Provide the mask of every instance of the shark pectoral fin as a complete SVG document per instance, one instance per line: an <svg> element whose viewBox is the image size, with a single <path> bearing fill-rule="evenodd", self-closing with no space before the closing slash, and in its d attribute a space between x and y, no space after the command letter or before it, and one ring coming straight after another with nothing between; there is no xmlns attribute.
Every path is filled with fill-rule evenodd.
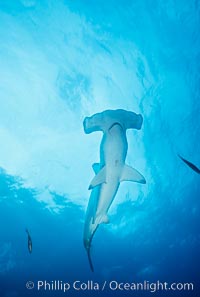
<svg viewBox="0 0 200 297"><path fill-rule="evenodd" d="M100 164L98 163L94 163L92 166L93 169L96 175L99 171L100 169Z"/></svg>
<svg viewBox="0 0 200 297"><path fill-rule="evenodd" d="M125 165L121 176L120 182L125 181L131 181L140 183L145 184L146 182L145 178L135 169L127 165Z"/></svg>
<svg viewBox="0 0 200 297"><path fill-rule="evenodd" d="M106 170L104 166L93 179L90 184L89 188L88 188L89 190L92 189L97 186L103 183L106 183Z"/></svg>

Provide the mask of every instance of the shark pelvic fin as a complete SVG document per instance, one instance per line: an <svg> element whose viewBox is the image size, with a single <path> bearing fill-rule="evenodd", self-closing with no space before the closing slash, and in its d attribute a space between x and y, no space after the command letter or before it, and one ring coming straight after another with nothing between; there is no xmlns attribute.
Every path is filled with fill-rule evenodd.
<svg viewBox="0 0 200 297"><path fill-rule="evenodd" d="M100 224L104 224L102 223L107 224L109 223L109 219L107 215L108 214L105 214L101 216L100 215L98 216L97 217L95 221L95 223Z"/></svg>
<svg viewBox="0 0 200 297"><path fill-rule="evenodd" d="M124 165L124 169L123 169L121 177L120 182L125 181L131 181L140 183L145 184L146 182L145 178L135 169L127 165Z"/></svg>
<svg viewBox="0 0 200 297"><path fill-rule="evenodd" d="M95 176L91 182L90 185L88 189L90 190L99 185L103 183L106 183L106 172L105 165Z"/></svg>
<svg viewBox="0 0 200 297"><path fill-rule="evenodd" d="M107 215L105 215L101 218L100 223L103 223L108 224L109 223L109 219Z"/></svg>

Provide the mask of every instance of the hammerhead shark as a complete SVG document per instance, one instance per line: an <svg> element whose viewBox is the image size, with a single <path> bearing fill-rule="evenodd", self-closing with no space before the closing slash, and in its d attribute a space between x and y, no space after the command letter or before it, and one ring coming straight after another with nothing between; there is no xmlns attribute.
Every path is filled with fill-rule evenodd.
<svg viewBox="0 0 200 297"><path fill-rule="evenodd" d="M92 239L99 225L103 223L108 223L109 221L107 214L119 188L120 182L125 181L131 181L145 184L146 182L144 177L135 169L125 164L128 147L126 132L127 129L135 129L140 130L143 122L142 116L133 112L120 109L116 110L107 110L84 119L83 125L85 133L88 134L97 131L103 131L103 136L100 147L100 163L93 164L93 168L95 175L89 186L89 190L92 190L87 208L84 229L84 234L83 238L84 244L88 257L91 270L94 271L90 253Z"/></svg>

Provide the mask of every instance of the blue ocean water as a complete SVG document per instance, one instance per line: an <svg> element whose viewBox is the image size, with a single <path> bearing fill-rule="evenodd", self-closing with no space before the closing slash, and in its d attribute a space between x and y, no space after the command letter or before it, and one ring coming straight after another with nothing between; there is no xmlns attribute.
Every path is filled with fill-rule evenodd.
<svg viewBox="0 0 200 297"><path fill-rule="evenodd" d="M200 4L198 0L137 0L97 1L81 0L0 0L0 179L0 297L42 296L200 296L199 262L200 238L200 176L179 159L179 154L200 168L200 100L199 96L200 74ZM122 183L109 212L110 223L100 226L94 237L91 250L95 273L91 272L83 245L83 227L89 195L88 186L93 176L92 164L99 161L99 148L101 133L85 135L82 124L85 117L104 110L120 108L142 114L144 122L141 131L131 130L127 132L128 148L127 163L143 173L147 181L146 185L127 182ZM111 281L127 283L145 282L193 283L193 290L124 290L113 290L108 287ZM69 291L41 287L38 291L38 281L52 284L58 281L71 284ZM86 283L92 280L100 285L100 290L79 290L72 288L75 281ZM26 228L30 231L33 247L32 254L28 252ZM26 289L27 282L33 282L35 287ZM103 292L102 285L106 280L107 284Z"/></svg>

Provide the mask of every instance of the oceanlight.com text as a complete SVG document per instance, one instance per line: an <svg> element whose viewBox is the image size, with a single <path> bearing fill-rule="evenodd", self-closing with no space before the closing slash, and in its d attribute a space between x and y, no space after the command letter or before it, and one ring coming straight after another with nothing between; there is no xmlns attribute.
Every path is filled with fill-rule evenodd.
<svg viewBox="0 0 200 297"><path fill-rule="evenodd" d="M127 291L148 291L154 293L160 291L194 291L194 283L180 283L174 282L172 283L156 281L157 282L151 282L146 280L142 282L121 282L116 280L99 282L98 281L90 280L84 281L76 280L72 282L57 280L50 281L44 280L38 280L37 282L29 281L26 284L26 288L30 290L34 289L38 291L60 291L66 293L70 291L102 291L106 290L115 291L122 291L120 292Z"/></svg>

